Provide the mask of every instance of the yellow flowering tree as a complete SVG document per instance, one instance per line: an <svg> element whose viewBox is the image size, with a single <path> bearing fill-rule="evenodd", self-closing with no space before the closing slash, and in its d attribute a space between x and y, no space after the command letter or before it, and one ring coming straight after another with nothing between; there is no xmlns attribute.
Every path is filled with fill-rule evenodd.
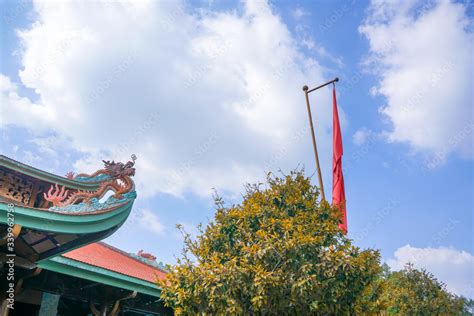
<svg viewBox="0 0 474 316"><path fill-rule="evenodd" d="M241 204L226 207L221 198L216 198L216 217L204 229L200 228L201 233L194 241L184 231L185 245L182 257L175 266L170 266L167 279L159 284L165 304L173 308L177 314L307 314L311 313L341 315L348 315L360 311L370 311L380 305L381 271L379 251L373 250L362 250L352 245L350 240L338 229L339 213L326 202L318 202L319 191L301 171L295 171L286 176L278 177L268 174L266 185L248 185Z"/></svg>

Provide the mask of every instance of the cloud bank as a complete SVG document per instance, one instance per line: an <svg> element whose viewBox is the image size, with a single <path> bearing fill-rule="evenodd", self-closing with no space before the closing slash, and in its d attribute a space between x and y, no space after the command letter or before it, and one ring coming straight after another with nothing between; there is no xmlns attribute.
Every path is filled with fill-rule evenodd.
<svg viewBox="0 0 474 316"><path fill-rule="evenodd" d="M5 76L0 74L2 126L18 127L30 129L38 142L46 131L70 140L70 149L83 154L75 164L76 169L87 172L99 167L101 159L126 160L132 152L138 156L137 184L143 197L162 192L179 196L187 192L208 196L212 188L235 193L241 192L243 183L262 178L265 171L297 167L303 157L311 157L308 150L304 98L301 88L304 84L323 81L323 70L317 61L304 56L287 27L265 1L249 1L242 4L242 10L212 12L205 9L196 10L178 1L86 2L69 1L57 3L38 1L33 3L37 19L28 29L18 31L22 69L19 73L21 82L15 83ZM320 96L318 101L329 105L317 108L319 143L321 151L329 154L331 113L329 94ZM34 90L38 97L35 101L19 95L20 85Z"/></svg>
<svg viewBox="0 0 474 316"><path fill-rule="evenodd" d="M445 0L433 1L401 1L373 0L368 10L368 17L358 30L369 40L370 51L365 65L377 75L380 81L371 91L376 95L384 96L386 104L380 107L380 112L393 126L385 132L389 141L407 143L416 151L429 154L428 167L435 167L444 163L449 154L455 152L464 157L472 158L474 154L473 136L474 132L472 93L474 66L472 55L472 23L467 15L465 5Z"/></svg>

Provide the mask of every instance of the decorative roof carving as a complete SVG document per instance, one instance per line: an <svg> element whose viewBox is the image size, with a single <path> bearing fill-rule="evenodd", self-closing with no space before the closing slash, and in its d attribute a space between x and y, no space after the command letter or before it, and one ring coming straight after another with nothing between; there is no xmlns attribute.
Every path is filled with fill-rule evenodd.
<svg viewBox="0 0 474 316"><path fill-rule="evenodd" d="M115 204L122 203L129 199L135 198L134 183L131 177L135 175L135 170L134 166L137 159L135 155L131 155L132 160L126 163L111 161L107 161L103 160L104 168L97 171L91 175L85 174L79 174L74 176L72 172L66 175L76 181L91 182L101 182L99 188L94 191L76 190L71 192L63 187L58 186L58 184L52 185L47 193L44 193L44 198L53 204L52 210L68 210L76 212L82 209L101 209L104 207L110 207ZM114 195L110 197L106 202L100 204L99 200L109 191L113 191Z"/></svg>
<svg viewBox="0 0 474 316"><path fill-rule="evenodd" d="M143 250L139 250L137 254L137 256L139 256L146 259L154 261L156 261L156 257L150 253L144 252Z"/></svg>

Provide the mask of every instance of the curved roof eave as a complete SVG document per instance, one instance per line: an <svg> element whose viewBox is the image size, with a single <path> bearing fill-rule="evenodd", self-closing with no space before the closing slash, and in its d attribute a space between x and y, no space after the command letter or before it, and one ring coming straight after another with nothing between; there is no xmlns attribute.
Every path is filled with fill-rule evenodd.
<svg viewBox="0 0 474 316"><path fill-rule="evenodd" d="M61 233L87 234L99 232L113 228L115 226L119 227L127 218L133 205L133 201L129 201L116 206L110 209L92 212L81 213L73 214L54 212L43 209L38 209L15 205L13 210L14 224L21 225L22 227L45 231ZM9 208L7 203L0 203L0 223L7 224L12 220L8 218Z"/></svg>
<svg viewBox="0 0 474 316"><path fill-rule="evenodd" d="M66 186L69 188L80 190L94 190L98 188L101 182L83 182L56 175L36 168L9 158L3 155L0 155L0 165L5 167L41 180Z"/></svg>

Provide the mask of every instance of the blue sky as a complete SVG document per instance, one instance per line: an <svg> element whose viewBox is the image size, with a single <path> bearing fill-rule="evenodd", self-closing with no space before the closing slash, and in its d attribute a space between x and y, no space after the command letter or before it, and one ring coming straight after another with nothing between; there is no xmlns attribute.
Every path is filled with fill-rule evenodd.
<svg viewBox="0 0 474 316"><path fill-rule="evenodd" d="M338 76L338 100L342 119L349 236L358 246L380 248L383 257L395 270L408 261L431 270L455 292L473 297L473 136L474 124L472 96L472 4L461 2L412 0L399 2L377 1L269 1L218 1L113 3L109 1L51 3L2 1L0 74L2 154L58 174L72 170L86 173L100 168L101 159L126 160L133 152L138 156L136 179L139 197L129 221L107 241L132 253L144 248L166 263L173 263L183 243L174 226L179 222L192 233L199 222L205 223L213 216L212 191L213 187L230 203L239 202L244 183L263 181L266 171L289 170L302 165L309 176L315 173L302 85L313 86ZM311 96L327 196L331 186L331 101L329 88Z"/></svg>

